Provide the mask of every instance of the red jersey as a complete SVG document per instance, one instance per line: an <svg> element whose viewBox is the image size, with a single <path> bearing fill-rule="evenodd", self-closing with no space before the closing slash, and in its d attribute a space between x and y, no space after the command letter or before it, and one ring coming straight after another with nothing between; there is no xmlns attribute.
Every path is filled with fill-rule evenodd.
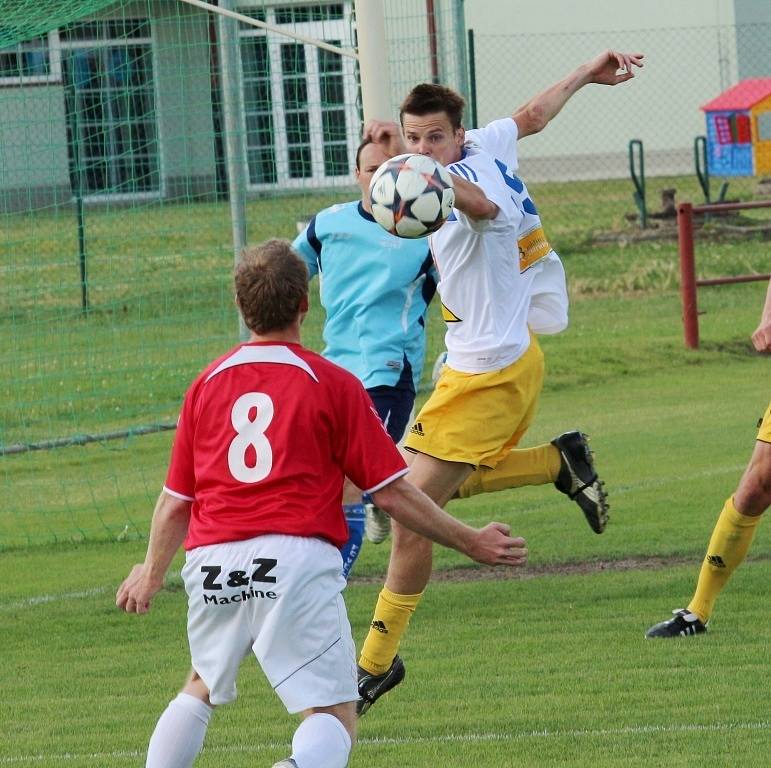
<svg viewBox="0 0 771 768"><path fill-rule="evenodd" d="M360 489L372 493L406 473L407 466L383 426L358 378L298 344L263 342L240 345L209 365L188 389L179 419L164 491L193 503L185 548L245 539L270 533L322 538L341 548L348 539L348 530L341 504L343 481L347 475Z"/></svg>

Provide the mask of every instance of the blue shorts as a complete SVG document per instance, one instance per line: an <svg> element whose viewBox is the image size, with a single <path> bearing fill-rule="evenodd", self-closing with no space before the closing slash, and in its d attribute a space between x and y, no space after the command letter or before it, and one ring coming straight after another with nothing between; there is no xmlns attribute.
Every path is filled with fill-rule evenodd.
<svg viewBox="0 0 771 768"><path fill-rule="evenodd" d="M401 375L395 386L383 385L366 389L390 437L398 444L403 437L410 419L416 395L413 381L412 370L409 362L405 359Z"/></svg>

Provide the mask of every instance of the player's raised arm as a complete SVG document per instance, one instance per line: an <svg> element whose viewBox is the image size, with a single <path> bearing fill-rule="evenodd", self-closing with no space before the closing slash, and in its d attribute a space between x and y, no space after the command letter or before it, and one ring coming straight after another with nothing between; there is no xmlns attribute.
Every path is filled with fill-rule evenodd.
<svg viewBox="0 0 771 768"><path fill-rule="evenodd" d="M375 503L404 526L436 542L459 551L478 562L490 565L522 566L526 563L528 552L525 540L521 537L513 538L509 535L509 527L501 523L491 523L481 529L472 528L442 510L425 494L402 477L373 494Z"/></svg>
<svg viewBox="0 0 771 768"><path fill-rule="evenodd" d="M759 352L771 352L771 280L770 280L762 313L759 325L752 335L752 342L755 348Z"/></svg>
<svg viewBox="0 0 771 768"><path fill-rule="evenodd" d="M589 61L582 64L566 77L533 97L513 113L512 117L517 124L519 138L539 132L557 115L571 97L585 85L593 83L613 86L626 81L634 77L634 69L643 67L644 53L625 53L607 49Z"/></svg>

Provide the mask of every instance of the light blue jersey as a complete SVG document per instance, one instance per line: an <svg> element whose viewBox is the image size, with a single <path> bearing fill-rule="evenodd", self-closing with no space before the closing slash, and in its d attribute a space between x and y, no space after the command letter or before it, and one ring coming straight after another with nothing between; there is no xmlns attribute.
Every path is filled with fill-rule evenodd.
<svg viewBox="0 0 771 768"><path fill-rule="evenodd" d="M295 240L293 246L306 262L311 277L319 274L321 302L327 316L323 334L325 345L323 356L357 376L366 388L396 385L407 363L411 366L413 381L416 390L422 374L425 350L425 313L436 287L436 275L426 239L408 240L389 235L364 209L361 203L355 201L330 207L319 212Z"/></svg>

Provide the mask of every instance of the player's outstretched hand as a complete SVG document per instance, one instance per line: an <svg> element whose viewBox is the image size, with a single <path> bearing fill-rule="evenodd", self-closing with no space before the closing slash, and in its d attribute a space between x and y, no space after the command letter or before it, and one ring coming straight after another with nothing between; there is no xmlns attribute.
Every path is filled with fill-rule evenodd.
<svg viewBox="0 0 771 768"><path fill-rule="evenodd" d="M634 77L633 67L643 67L644 53L625 53L612 50L606 50L587 63L590 78L590 82L612 86L626 81Z"/></svg>
<svg viewBox="0 0 771 768"><path fill-rule="evenodd" d="M478 562L490 565L503 565L515 567L526 565L528 554L526 542L522 537L513 538L509 535L510 529L507 524L493 522L478 530L475 540L467 553L470 557Z"/></svg>
<svg viewBox="0 0 771 768"><path fill-rule="evenodd" d="M146 575L144 564L137 564L132 569L128 577L123 581L116 594L116 606L128 613L144 614L148 612L152 598L162 588L162 584L150 583Z"/></svg>
<svg viewBox="0 0 771 768"><path fill-rule="evenodd" d="M375 143L381 145L386 153L391 157L407 153L407 149L402 138L400 129L397 123L391 121L371 120L365 124L362 136L364 140L369 139Z"/></svg>
<svg viewBox="0 0 771 768"><path fill-rule="evenodd" d="M759 352L771 352L771 322L761 322L760 326L756 329L751 338L754 348Z"/></svg>

